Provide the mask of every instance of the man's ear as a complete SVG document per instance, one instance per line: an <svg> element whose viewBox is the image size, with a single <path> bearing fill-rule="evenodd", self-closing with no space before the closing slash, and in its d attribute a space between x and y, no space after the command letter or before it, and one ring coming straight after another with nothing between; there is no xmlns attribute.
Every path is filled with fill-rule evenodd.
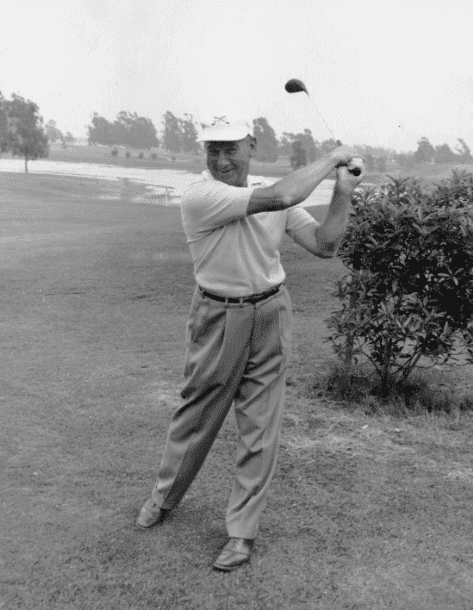
<svg viewBox="0 0 473 610"><path fill-rule="evenodd" d="M250 148L250 156L253 156L257 149L257 139L254 137L250 136L249 142Z"/></svg>

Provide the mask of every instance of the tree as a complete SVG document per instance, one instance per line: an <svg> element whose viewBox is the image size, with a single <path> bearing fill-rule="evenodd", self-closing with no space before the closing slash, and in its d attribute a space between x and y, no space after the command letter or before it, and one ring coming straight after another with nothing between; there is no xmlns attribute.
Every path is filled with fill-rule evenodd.
<svg viewBox="0 0 473 610"><path fill-rule="evenodd" d="M426 137L422 137L418 143L418 148L415 153L415 158L417 163L430 162L432 161L435 155L435 149Z"/></svg>
<svg viewBox="0 0 473 610"><path fill-rule="evenodd" d="M458 143L455 148L460 157L460 162L465 163L469 163L473 162L473 158L471 154L471 150L462 138L458 138L459 145Z"/></svg>
<svg viewBox="0 0 473 610"><path fill-rule="evenodd" d="M288 156L288 157L292 154L293 150L293 144L297 139L296 135L292 133L287 132L283 132L281 138L279 142L279 151L280 155Z"/></svg>
<svg viewBox="0 0 473 610"><path fill-rule="evenodd" d="M330 138L330 139L322 141L321 146L320 144L321 154L322 156L330 152L339 146L336 140L332 138Z"/></svg>
<svg viewBox="0 0 473 610"><path fill-rule="evenodd" d="M379 146L362 145L358 144L354 144L354 146L365 159L366 162L367 155L371 155L374 159L378 157L384 157L388 163L388 161L395 161L397 154L395 150L386 148Z"/></svg>
<svg viewBox="0 0 473 610"><path fill-rule="evenodd" d="M408 171L412 170L414 167L416 162L415 157L415 153L411 152L404 152L396 155L395 160L401 169Z"/></svg>
<svg viewBox="0 0 473 610"><path fill-rule="evenodd" d="M134 148L141 148L148 149L159 145L156 128L149 118L140 116L136 113L132 113L127 111L120 111L113 123L95 113L93 115L91 121L92 124L88 126L88 138L89 144L118 145L128 146Z"/></svg>
<svg viewBox="0 0 473 610"><path fill-rule="evenodd" d="M115 144L120 144L134 148L143 148L148 150L159 145L156 128L149 118L140 116L136 113L132 113L127 111L122 111L117 114L116 120L113 125L114 129L114 134Z"/></svg>
<svg viewBox="0 0 473 610"><path fill-rule="evenodd" d="M313 162L321 156L320 145L314 139L312 133L310 129L305 129L303 133L299 135L302 137L298 138L302 143L302 145L306 152L307 156L309 162Z"/></svg>
<svg viewBox="0 0 473 610"><path fill-rule="evenodd" d="M130 145L132 145L136 148L140 148L150 150L151 148L159 146L159 140L157 137L157 131L152 121L148 117L138 116L137 117L135 112L135 117L130 134L131 138Z"/></svg>
<svg viewBox="0 0 473 610"><path fill-rule="evenodd" d="M185 119L178 119L181 141L181 151L188 153L197 153L200 149L199 143L197 142L198 134L197 130L194 123L192 115L188 114L184 114Z"/></svg>
<svg viewBox="0 0 473 610"><path fill-rule="evenodd" d="M435 146L435 153L434 160L436 164L443 164L452 163L458 160L458 155L455 154L447 143L443 143L445 144Z"/></svg>
<svg viewBox="0 0 473 610"><path fill-rule="evenodd" d="M5 152L8 148L8 137L7 120L5 104L5 100L0 90L0 153Z"/></svg>
<svg viewBox="0 0 473 610"><path fill-rule="evenodd" d="M376 159L376 170L380 173L385 173L387 169L387 162L385 157L381 156Z"/></svg>
<svg viewBox="0 0 473 610"><path fill-rule="evenodd" d="M310 129L305 129L303 133L294 134L294 133L283 132L279 145L279 154L289 156L296 154L297 157L298 151L294 152L294 145L297 141L299 143L296 148L297 149L300 144L304 150L309 161L312 162L321 157L321 146L313 137Z"/></svg>
<svg viewBox="0 0 473 610"><path fill-rule="evenodd" d="M7 121L7 130L6 147L14 155L21 155L25 160L25 174L28 170L28 160L33 160L43 157L47 157L49 152L48 138L43 127L43 120L39 113L39 106L30 100L26 100L17 94L13 94L12 99L3 102Z"/></svg>
<svg viewBox="0 0 473 610"><path fill-rule="evenodd" d="M54 143L58 141L58 140L63 141L63 133L57 128L56 121L51 120L46 123L45 127L45 131L49 139L50 143Z"/></svg>
<svg viewBox="0 0 473 610"><path fill-rule="evenodd" d="M291 168L294 170L307 165L307 155L306 151L303 146L301 141L297 140L293 143L293 153L290 158Z"/></svg>
<svg viewBox="0 0 473 610"><path fill-rule="evenodd" d="M128 146L131 138L130 137L131 126L133 119L127 111L120 111L117 115L115 121L111 124L112 126L111 136L114 144L120 144Z"/></svg>
<svg viewBox="0 0 473 610"><path fill-rule="evenodd" d="M88 140L89 144L94 144L111 145L116 144L115 139L115 126L103 117L100 116L96 113L94 113L91 120L92 125L88 125Z"/></svg>
<svg viewBox="0 0 473 610"><path fill-rule="evenodd" d="M71 132L67 132L63 139L63 140L66 145L74 143L76 139L75 138L72 134Z"/></svg>
<svg viewBox="0 0 473 610"><path fill-rule="evenodd" d="M375 170L375 160L372 154L368 152L369 153L366 153L364 157L365 165L367 171L372 172Z"/></svg>
<svg viewBox="0 0 473 610"><path fill-rule="evenodd" d="M172 152L180 152L182 143L180 123L178 118L169 111L167 111L163 116L164 129L163 130L163 136L162 140L164 148Z"/></svg>
<svg viewBox="0 0 473 610"><path fill-rule="evenodd" d="M266 118L260 117L253 121L254 131L254 136L257 141L257 145L255 158L260 161L275 163L279 155L278 142L274 129L269 124Z"/></svg>

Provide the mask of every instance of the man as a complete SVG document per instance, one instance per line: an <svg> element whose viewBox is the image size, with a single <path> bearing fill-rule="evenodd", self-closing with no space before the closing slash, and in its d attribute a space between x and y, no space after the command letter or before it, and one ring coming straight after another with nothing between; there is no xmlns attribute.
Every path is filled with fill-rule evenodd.
<svg viewBox="0 0 473 610"><path fill-rule="evenodd" d="M193 260L196 283L187 328L183 402L174 414L169 430L157 482L137 521L138 526L148 528L161 522L168 512L176 507L199 470L230 408L234 404L238 433L236 474L226 516L229 541L213 565L218 570L229 571L249 561L267 491L275 470L284 403L286 373L291 345L292 323L291 301L284 284L285 274L280 262L279 248L285 233L310 252L322 258L335 256L348 221L351 195L363 176L355 177L348 167L358 155L354 148L341 146L316 162L295 171L273 184L249 175L250 160L257 147L249 123L231 123L222 116L204 131L201 140L205 142L208 170L183 193L181 210L183 225ZM338 174L326 219L320 226L305 209L293 207L304 200L334 168Z"/></svg>

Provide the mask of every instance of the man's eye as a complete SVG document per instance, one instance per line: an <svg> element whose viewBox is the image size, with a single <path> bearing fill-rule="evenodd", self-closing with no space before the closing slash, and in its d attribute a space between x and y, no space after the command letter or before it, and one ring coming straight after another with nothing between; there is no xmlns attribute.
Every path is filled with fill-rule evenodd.
<svg viewBox="0 0 473 610"><path fill-rule="evenodd" d="M231 156L235 155L237 153L237 149L228 149L223 151L226 155ZM220 151L209 150L208 153L211 157L216 157L218 156Z"/></svg>

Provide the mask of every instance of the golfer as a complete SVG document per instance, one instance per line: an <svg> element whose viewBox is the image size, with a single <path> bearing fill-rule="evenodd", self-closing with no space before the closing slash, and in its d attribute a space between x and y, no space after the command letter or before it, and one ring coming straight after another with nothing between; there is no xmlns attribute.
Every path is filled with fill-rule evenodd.
<svg viewBox="0 0 473 610"><path fill-rule="evenodd" d="M347 166L359 155L353 147L341 146L315 162L289 174L274 184L249 175L249 164L257 145L250 123L228 121L222 116L204 130L200 140L205 142L208 170L183 192L181 212L183 225L192 256L196 285L187 326L182 403L172 418L156 483L150 499L144 504L137 521L139 527L148 528L160 523L178 504L199 470L230 408L234 404L238 435L235 477L226 514L226 522L229 540L214 564L215 569L229 571L249 561L269 486L275 470L284 405L286 375L291 347L292 317L290 296L284 284L285 273L281 264L279 249L286 232L297 243L318 257L329 258L335 255L347 225L352 193L364 176L353 176ZM336 179L332 198L325 221L319 225L306 210L293 206L304 201L324 178L336 168Z"/></svg>

